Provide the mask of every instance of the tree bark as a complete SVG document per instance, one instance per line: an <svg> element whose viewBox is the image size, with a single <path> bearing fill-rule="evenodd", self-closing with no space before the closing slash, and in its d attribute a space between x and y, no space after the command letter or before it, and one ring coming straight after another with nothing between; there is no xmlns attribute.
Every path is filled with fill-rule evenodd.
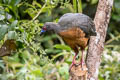
<svg viewBox="0 0 120 80"><path fill-rule="evenodd" d="M70 80L98 80L99 67L100 65L101 60L101 56L102 52L103 52L105 39L108 25L110 18L111 11L113 3L113 0L99 0L99 1L96 14L94 20L94 21L96 28L97 36L93 37L90 38L89 46L88 48L88 52L86 58L86 62L88 70L87 69L85 70L81 70L81 69L80 65L76 66L73 66L73 68L70 72ZM83 66L86 68L86 65ZM87 73L88 71L88 75Z"/></svg>
<svg viewBox="0 0 120 80"><path fill-rule="evenodd" d="M111 11L113 4L113 0L99 0L99 1L96 14L94 19L95 27L96 25L97 36L95 37L91 37L90 40L88 49L88 53L86 61L88 70L89 75L88 73L89 77L90 75L89 80L98 80L99 67L101 62L101 55L103 51L104 47L104 44L106 36L107 28L109 23Z"/></svg>

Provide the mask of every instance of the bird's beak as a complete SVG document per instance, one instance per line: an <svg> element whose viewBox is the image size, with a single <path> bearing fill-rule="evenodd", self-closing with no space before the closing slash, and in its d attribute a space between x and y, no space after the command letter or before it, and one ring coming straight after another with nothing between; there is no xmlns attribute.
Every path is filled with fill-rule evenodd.
<svg viewBox="0 0 120 80"><path fill-rule="evenodd" d="M47 31L43 29L42 29L40 33L40 36Z"/></svg>

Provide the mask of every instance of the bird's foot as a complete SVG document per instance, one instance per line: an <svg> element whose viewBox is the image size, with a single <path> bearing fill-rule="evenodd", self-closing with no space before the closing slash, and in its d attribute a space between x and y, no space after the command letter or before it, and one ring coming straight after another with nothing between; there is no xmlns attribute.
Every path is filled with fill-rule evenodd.
<svg viewBox="0 0 120 80"><path fill-rule="evenodd" d="M84 67L82 67L86 64L85 63L81 61L79 64L80 66L81 64L81 69L84 70Z"/></svg>
<svg viewBox="0 0 120 80"><path fill-rule="evenodd" d="M72 61L72 63L69 69L69 73L70 72L72 68L76 63L75 59L76 60L77 53L76 53Z"/></svg>

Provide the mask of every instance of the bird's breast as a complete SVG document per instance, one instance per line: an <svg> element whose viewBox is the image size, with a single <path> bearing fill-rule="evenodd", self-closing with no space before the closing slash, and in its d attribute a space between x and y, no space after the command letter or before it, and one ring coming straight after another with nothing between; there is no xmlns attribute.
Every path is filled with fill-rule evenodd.
<svg viewBox="0 0 120 80"><path fill-rule="evenodd" d="M86 47L87 46L88 38L85 37L86 34L79 28L77 27L72 27L74 28L70 28L66 30L64 30L58 33L68 45L73 45L81 47Z"/></svg>
<svg viewBox="0 0 120 80"><path fill-rule="evenodd" d="M58 33L61 37L71 39L75 39L85 37L86 34L83 32L84 31L77 27L72 27L61 31Z"/></svg>

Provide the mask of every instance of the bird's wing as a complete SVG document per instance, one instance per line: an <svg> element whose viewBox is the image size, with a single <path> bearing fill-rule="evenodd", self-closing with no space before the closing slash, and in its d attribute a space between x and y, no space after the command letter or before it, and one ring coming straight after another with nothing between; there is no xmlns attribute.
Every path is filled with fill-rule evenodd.
<svg viewBox="0 0 120 80"><path fill-rule="evenodd" d="M65 14L60 18L58 24L62 27L60 28L64 28L61 30L65 30L68 29L72 27L78 27L84 31L88 36L91 36L96 34L95 26L91 18L83 14L79 13L69 13Z"/></svg>

